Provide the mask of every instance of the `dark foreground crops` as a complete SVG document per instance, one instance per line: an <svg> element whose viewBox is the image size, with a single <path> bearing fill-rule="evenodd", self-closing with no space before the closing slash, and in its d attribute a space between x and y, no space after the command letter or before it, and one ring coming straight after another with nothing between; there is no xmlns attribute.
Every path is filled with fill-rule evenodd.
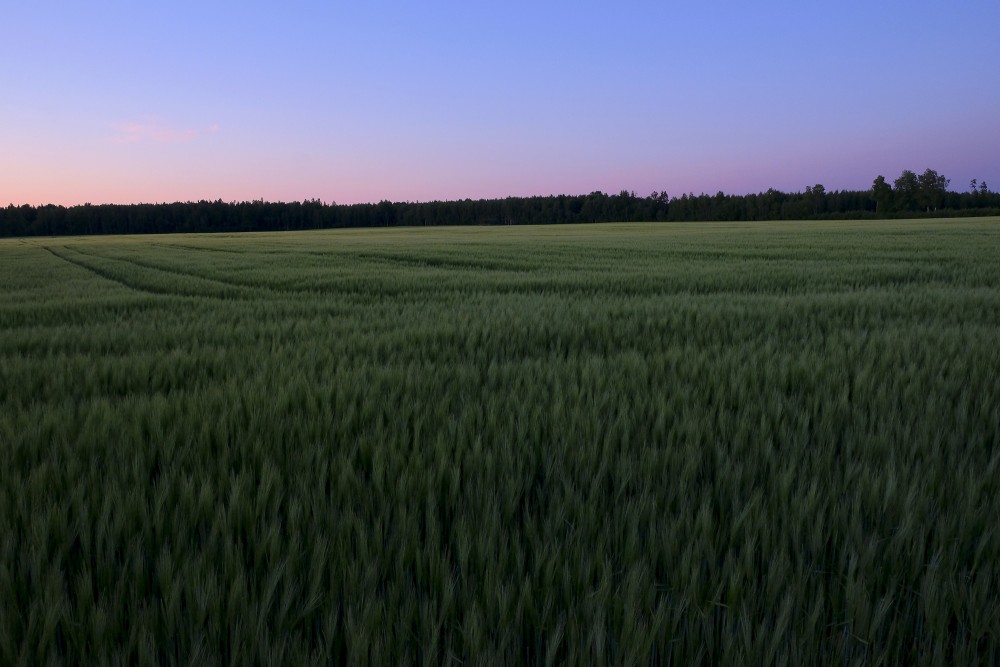
<svg viewBox="0 0 1000 667"><path fill-rule="evenodd" d="M883 223L618 226L301 233L284 235L73 239L0 242L0 578L0 664L998 664L1000 658L1000 220Z"/></svg>

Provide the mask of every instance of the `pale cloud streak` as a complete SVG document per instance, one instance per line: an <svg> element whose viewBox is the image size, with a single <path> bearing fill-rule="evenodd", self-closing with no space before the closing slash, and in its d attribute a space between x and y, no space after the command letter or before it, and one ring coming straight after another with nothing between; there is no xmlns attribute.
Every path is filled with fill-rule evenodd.
<svg viewBox="0 0 1000 667"><path fill-rule="evenodd" d="M117 134L113 139L114 143L123 144L150 143L159 144L169 144L186 143L205 136L218 132L220 128L218 124L214 124L202 129L185 129L175 127L157 120L149 119L138 122L119 123L115 127Z"/></svg>

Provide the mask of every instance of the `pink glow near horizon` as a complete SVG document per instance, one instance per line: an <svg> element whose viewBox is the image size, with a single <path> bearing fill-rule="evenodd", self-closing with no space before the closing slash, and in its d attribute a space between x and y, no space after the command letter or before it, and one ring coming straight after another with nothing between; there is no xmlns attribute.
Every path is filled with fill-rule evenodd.
<svg viewBox="0 0 1000 667"><path fill-rule="evenodd" d="M923 150L902 145L888 151L850 147L829 151L821 160L811 157L814 146L801 153L731 155L722 160L710 155L631 163L614 155L562 166L553 158L544 155L483 166L449 156L425 159L413 154L382 156L348 155L343 162L309 154L268 157L266 153L239 146L218 148L226 134L208 126L201 131L138 124L121 128L121 133L85 159L69 160L58 158L58 153L2 174L0 205L29 203L34 204L126 203L206 200L240 201L244 200L297 201L314 198L348 204L383 200L414 201L585 193L597 190L613 193L626 188L644 196L655 190L678 196L686 192L714 194L718 190L735 194L763 191L771 187L785 191L800 191L806 186L821 182L829 189L867 189L875 175L882 174L891 180L903 169L934 168L952 179L952 189L964 190L969 178L986 179L993 165L988 147L969 142L949 152L947 145Z"/></svg>

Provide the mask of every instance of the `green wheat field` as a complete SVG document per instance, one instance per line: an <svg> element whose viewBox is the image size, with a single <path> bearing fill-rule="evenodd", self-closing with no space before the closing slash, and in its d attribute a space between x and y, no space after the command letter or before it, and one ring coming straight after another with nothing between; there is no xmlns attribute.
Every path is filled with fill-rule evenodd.
<svg viewBox="0 0 1000 667"><path fill-rule="evenodd" d="M4 665L357 664L875 665L1000 663L1000 219L875 222L719 223L353 230L269 234L62 238L0 241L0 661Z"/></svg>

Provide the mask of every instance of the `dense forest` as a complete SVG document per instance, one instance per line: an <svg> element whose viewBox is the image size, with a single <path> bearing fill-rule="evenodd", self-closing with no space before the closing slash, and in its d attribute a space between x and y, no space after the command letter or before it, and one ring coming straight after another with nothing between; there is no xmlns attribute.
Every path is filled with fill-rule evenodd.
<svg viewBox="0 0 1000 667"><path fill-rule="evenodd" d="M879 175L867 191L827 191L822 184L806 187L803 192L787 193L771 189L763 193L742 195L710 194L672 196L657 191L644 198L626 190L614 195L601 192L573 196L561 195L481 200L436 201L420 203L383 201L376 204L337 205L314 200L285 203L256 201L227 203L220 200L164 204L54 206L10 206L0 209L0 236L19 236L196 232L272 231L348 227L591 223L615 221L736 221L934 217L1000 215L1000 194L974 179L965 193L948 190L949 179L928 168L921 175L907 169L891 183Z"/></svg>

